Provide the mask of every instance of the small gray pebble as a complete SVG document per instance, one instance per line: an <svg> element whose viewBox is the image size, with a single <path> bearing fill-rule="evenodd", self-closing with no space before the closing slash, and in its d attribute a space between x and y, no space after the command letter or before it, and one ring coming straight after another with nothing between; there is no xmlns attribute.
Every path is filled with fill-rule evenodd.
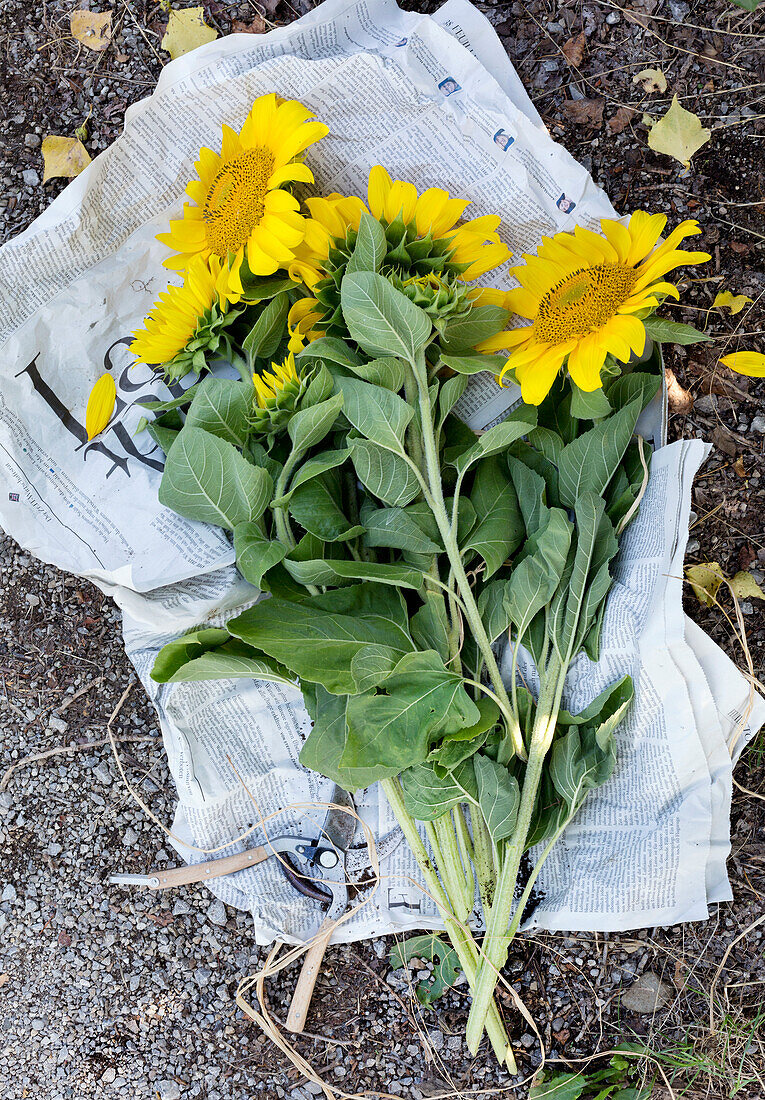
<svg viewBox="0 0 765 1100"><path fill-rule="evenodd" d="M17 896L16 888L11 884L7 884L3 889L0 899L1 902L12 902L16 900Z"/></svg>
<svg viewBox="0 0 765 1100"><path fill-rule="evenodd" d="M123 836L123 844L128 847L134 846L138 841L139 837L135 830L130 826L125 832Z"/></svg>
<svg viewBox="0 0 765 1100"><path fill-rule="evenodd" d="M35 149L42 143L39 135L31 133L25 134L24 143L27 148Z"/></svg>
<svg viewBox="0 0 765 1100"><path fill-rule="evenodd" d="M59 717L55 716L51 716L48 720L48 728L58 733L64 733L68 728L68 723Z"/></svg>
<svg viewBox="0 0 765 1100"><path fill-rule="evenodd" d="M172 915L175 916L185 915L191 912L191 907L184 899L177 899L172 910Z"/></svg>
<svg viewBox="0 0 765 1100"><path fill-rule="evenodd" d="M210 904L207 913L207 919L213 924L219 927L225 926L227 921L226 909L224 903L217 899Z"/></svg>
<svg viewBox="0 0 765 1100"><path fill-rule="evenodd" d="M202 988L208 985L212 975L212 971L206 967L197 967L194 972L194 978L198 986Z"/></svg>
<svg viewBox="0 0 765 1100"><path fill-rule="evenodd" d="M751 423L750 430L761 434L765 434L765 416L761 414L757 414L753 419Z"/></svg>
<svg viewBox="0 0 765 1100"><path fill-rule="evenodd" d="M103 762L95 768L93 774L100 782L106 785L111 784L113 778L107 762Z"/></svg>
<svg viewBox="0 0 765 1100"><path fill-rule="evenodd" d="M181 1096L181 1089L177 1082L170 1080L160 1080L155 1083L156 1089L160 1096L161 1100L178 1100Z"/></svg>
<svg viewBox="0 0 765 1100"><path fill-rule="evenodd" d="M22 172L22 176L24 184L31 187L38 186L40 182L39 174L33 169L27 169Z"/></svg>

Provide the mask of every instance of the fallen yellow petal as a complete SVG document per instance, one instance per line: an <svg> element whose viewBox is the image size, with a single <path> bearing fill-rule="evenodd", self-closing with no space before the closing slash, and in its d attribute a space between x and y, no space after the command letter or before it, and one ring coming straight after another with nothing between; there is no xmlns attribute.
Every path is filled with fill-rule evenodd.
<svg viewBox="0 0 765 1100"><path fill-rule="evenodd" d="M116 387L114 379L110 374L104 373L98 380L91 391L87 404L86 413L86 430L89 442L107 426L113 413L116 402Z"/></svg>
<svg viewBox="0 0 765 1100"><path fill-rule="evenodd" d="M756 378L765 377L765 354L752 351L741 351L720 358L719 363L740 374Z"/></svg>
<svg viewBox="0 0 765 1100"><path fill-rule="evenodd" d="M165 34L161 42L161 48L169 53L173 60L202 45L214 40L218 37L217 31L209 26L204 19L204 10L202 6L179 10L171 10Z"/></svg>
<svg viewBox="0 0 765 1100"><path fill-rule="evenodd" d="M96 13L85 10L75 10L70 13L70 28L73 37L91 50L98 51L103 51L107 49L111 41L112 34L111 21L111 12Z"/></svg>
<svg viewBox="0 0 765 1100"><path fill-rule="evenodd" d="M91 163L91 158L79 139L63 136L49 135L43 139L41 148L44 164L43 182L56 177L75 178Z"/></svg>
<svg viewBox="0 0 765 1100"><path fill-rule="evenodd" d="M717 294L714 300L712 308L729 309L731 315L736 315L741 312L747 303L752 303L753 299L743 294L735 295L728 291L724 291Z"/></svg>

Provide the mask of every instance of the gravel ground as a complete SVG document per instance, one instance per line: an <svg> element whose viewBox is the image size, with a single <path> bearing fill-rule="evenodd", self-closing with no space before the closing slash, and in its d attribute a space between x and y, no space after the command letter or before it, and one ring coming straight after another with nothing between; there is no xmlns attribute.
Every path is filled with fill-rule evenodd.
<svg viewBox="0 0 765 1100"><path fill-rule="evenodd" d="M161 832L137 810L118 775L106 737L108 720L122 700L112 726L129 778L162 821L171 821L174 798L155 721L122 650L118 612L97 590L34 559L1 538L0 614L0 1097L242 1100L252 1096L305 1098L318 1093L234 1006L237 981L263 962L247 917L224 907L201 888L186 887L167 897L105 888L114 869L141 871L163 856ZM630 0L630 11L606 0L528 0L480 6L494 23L549 127L607 189L617 207L665 210L673 221L698 216L714 264L686 286L680 318L708 328L716 342L668 355L676 383L671 432L711 440L715 448L696 486L690 560L718 560L729 575L743 568L762 581L765 568L762 383L732 377L716 365L719 355L739 345L763 350L762 321L765 167L763 152L763 19L723 1ZM764 748L761 739L745 754L734 804L731 870L736 900L715 910L708 923L622 935L535 936L516 944L507 972L538 1021L549 1052L576 1068L620 1039L642 1038L660 1057L642 1068L658 1081L653 1097L764 1097L760 985L765 979L759 918L765 891ZM48 133L70 134L87 119L87 148L93 156L118 136L126 106L149 92L166 57L159 46L167 16L162 5L133 0L94 5L113 14L114 40L105 53L89 52L68 37L72 0L0 0L0 204L3 240L23 230L64 186L58 180L42 185L41 138ZM462 1041L467 1001L459 985L429 1014L422 1014L405 975L390 972L381 943L329 949L301 1051L336 1087L373 1096L500 1095L508 1084L485 1053L470 1062ZM643 113L662 114L674 93L715 132L688 175L647 149ZM307 11L310 1L231 4L208 0L205 16L221 32L268 29ZM742 664L744 656L723 615L690 599L687 610ZM765 664L765 624L758 601L743 603L749 651L757 676ZM735 318L708 310L718 289L747 294L755 302ZM538 1063L538 1045L521 1021L513 1032L524 1075ZM670 83L667 93L646 93L632 77L646 67L661 68ZM275 1017L285 1016L289 976L268 990Z"/></svg>

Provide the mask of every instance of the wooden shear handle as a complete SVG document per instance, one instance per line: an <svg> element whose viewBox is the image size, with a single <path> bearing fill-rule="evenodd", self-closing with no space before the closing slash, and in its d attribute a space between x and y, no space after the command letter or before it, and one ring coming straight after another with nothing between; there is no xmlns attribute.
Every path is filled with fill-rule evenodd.
<svg viewBox="0 0 765 1100"><path fill-rule="evenodd" d="M163 889L203 881L225 875L261 863L272 854L271 849L261 846L236 854L201 863L178 867L163 871L155 871L151 874L159 880L159 885L153 889Z"/></svg>
<svg viewBox="0 0 765 1100"><path fill-rule="evenodd" d="M335 923L328 916L322 923L317 934L317 938L304 957L303 964L292 999L286 1021L286 1027L291 1033L299 1034L303 1032L315 985Z"/></svg>

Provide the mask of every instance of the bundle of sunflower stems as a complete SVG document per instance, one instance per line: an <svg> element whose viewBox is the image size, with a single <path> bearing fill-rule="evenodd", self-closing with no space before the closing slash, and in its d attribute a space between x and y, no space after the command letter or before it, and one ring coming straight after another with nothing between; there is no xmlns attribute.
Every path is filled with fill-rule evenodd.
<svg viewBox="0 0 765 1100"><path fill-rule="evenodd" d="M183 276L162 294L132 342L137 360L155 366L178 396L151 405L146 429L167 454L159 499L181 515L231 531L239 571L268 596L221 627L189 633L162 649L152 674L160 682L249 677L299 685L313 724L300 761L351 791L379 782L422 870L472 994L466 1044L475 1053L485 1032L498 1059L515 1072L514 1057L494 990L544 860L591 790L607 781L615 764L614 734L632 701L632 683L624 676L575 715L562 708L567 669L582 653L594 662L618 544L644 493L650 456L635 423L660 386L658 342L694 339L693 330L655 316L665 297L679 295L665 277L672 269L710 258L678 247L699 228L687 220L661 241L667 218L643 213L543 239L537 252L507 269L511 254L498 235L500 216L465 217L468 202L372 168L366 195L302 196L314 180L305 156L328 131L302 104L267 95L257 99L239 134L224 125L221 152L202 148L183 214L160 239L172 252L165 264ZM507 418L481 435L470 430L455 412L472 376L481 371L520 386L522 400ZM498 643L510 646L512 675L500 675ZM215 374L221 359L235 366L242 380ZM536 690L519 674L532 660ZM488 273L506 289L480 285ZM481 947L471 929L486 926Z"/></svg>

